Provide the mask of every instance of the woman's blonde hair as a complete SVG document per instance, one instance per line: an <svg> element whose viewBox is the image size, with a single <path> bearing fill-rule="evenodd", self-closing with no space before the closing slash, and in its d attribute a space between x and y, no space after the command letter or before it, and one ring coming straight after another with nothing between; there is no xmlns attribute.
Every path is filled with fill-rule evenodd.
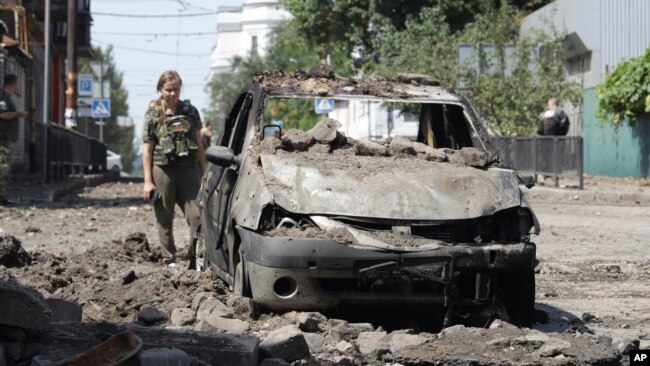
<svg viewBox="0 0 650 366"><path fill-rule="evenodd" d="M160 76L157 85L157 91L160 92L165 84L172 81L179 81L180 86L182 87L182 79L176 71L172 70L168 70L163 72ZM164 121L165 117L165 112L166 106L162 96L158 99L157 105L160 109L159 114L160 112L160 122Z"/></svg>

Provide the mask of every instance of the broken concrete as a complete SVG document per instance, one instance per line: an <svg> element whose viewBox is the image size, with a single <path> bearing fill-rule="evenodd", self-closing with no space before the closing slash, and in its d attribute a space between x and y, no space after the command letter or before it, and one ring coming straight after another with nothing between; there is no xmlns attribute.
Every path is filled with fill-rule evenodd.
<svg viewBox="0 0 650 366"><path fill-rule="evenodd" d="M206 320L210 317L217 317L228 318L232 317L233 313L231 308L227 306L213 296L210 296L202 302L198 308L196 315L197 320Z"/></svg>
<svg viewBox="0 0 650 366"><path fill-rule="evenodd" d="M321 144L330 144L337 139L337 131L342 125L339 121L329 118L325 118L319 122L310 130L308 132L312 137L315 141Z"/></svg>
<svg viewBox="0 0 650 366"><path fill-rule="evenodd" d="M45 300L52 313L52 322L66 321L79 322L83 319L82 318L83 309L81 305L71 301L67 301L62 299L57 299L51 298Z"/></svg>
<svg viewBox="0 0 650 366"><path fill-rule="evenodd" d="M247 331L250 327L250 323L239 319L234 319L226 318L215 316L210 315L204 320L217 329L236 334L242 334Z"/></svg>
<svg viewBox="0 0 650 366"><path fill-rule="evenodd" d="M260 345L260 350L265 358L280 358L289 362L308 357L310 354L309 347L302 333L294 325L289 325L270 332Z"/></svg>
<svg viewBox="0 0 650 366"><path fill-rule="evenodd" d="M167 320L167 315L154 306L147 305L142 307L140 311L138 316L138 320L142 321L145 325L153 325L161 322Z"/></svg>
<svg viewBox="0 0 650 366"><path fill-rule="evenodd" d="M137 365L163 365L167 364L172 365L187 365L188 357L194 358L199 364L238 365L256 365L258 361L258 347L259 341L253 337L225 334L213 334L197 333L187 330L178 332L157 328L150 328L129 324L120 327L107 323L90 324L68 323L57 323L45 328L39 341L28 345L23 356L31 358L39 354L43 360L60 360L85 351L99 344L102 338L129 329L143 340L143 351L152 350L144 353L146 363L133 363Z"/></svg>
<svg viewBox="0 0 650 366"><path fill-rule="evenodd" d="M368 156L389 156L390 153L388 148L378 143L365 139L355 140L355 147L357 155Z"/></svg>
<svg viewBox="0 0 650 366"><path fill-rule="evenodd" d="M313 141L312 136L306 132L296 129L290 129L284 133L281 138L282 144L284 148L290 151L307 151L311 145Z"/></svg>
<svg viewBox="0 0 650 366"><path fill-rule="evenodd" d="M397 136L392 139L390 143L389 147L392 152L396 154L413 155L417 154L412 141L406 137L401 136Z"/></svg>
<svg viewBox="0 0 650 366"><path fill-rule="evenodd" d="M15 267L22 267L31 264L31 256L23 249L20 241L11 235L2 235L0 238L0 265L10 268Z"/></svg>
<svg viewBox="0 0 650 366"><path fill-rule="evenodd" d="M52 318L52 313L41 294L34 290L20 284L10 275L0 271L0 310L0 324L15 326L27 329L39 329L50 323Z"/></svg>
<svg viewBox="0 0 650 366"><path fill-rule="evenodd" d="M193 324L196 318L195 312L191 309L187 308L177 308L172 311L171 316L171 321L173 325L181 326Z"/></svg>

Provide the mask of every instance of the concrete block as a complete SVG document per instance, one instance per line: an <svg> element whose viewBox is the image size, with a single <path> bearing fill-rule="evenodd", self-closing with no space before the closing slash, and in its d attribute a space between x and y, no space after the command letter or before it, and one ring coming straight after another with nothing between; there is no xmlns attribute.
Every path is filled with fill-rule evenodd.
<svg viewBox="0 0 650 366"><path fill-rule="evenodd" d="M270 332L260 345L263 356L270 358L280 358L290 362L304 358L309 357L310 353L308 345L301 331L292 325L289 325Z"/></svg>
<svg viewBox="0 0 650 366"><path fill-rule="evenodd" d="M64 321L81 322L82 318L83 308L80 304L73 302L61 299L57 299L49 298L51 299L46 299L46 303L49 307L52 312L52 322Z"/></svg>
<svg viewBox="0 0 650 366"><path fill-rule="evenodd" d="M126 366L190 366L190 359L187 353L177 348L165 347L160 347L158 348L153 348L142 350L122 365Z"/></svg>
<svg viewBox="0 0 650 366"><path fill-rule="evenodd" d="M171 320L172 324L179 326L187 325L192 324L195 320L195 314L193 310L188 308L177 308L172 311Z"/></svg>
<svg viewBox="0 0 650 366"><path fill-rule="evenodd" d="M12 277L4 274L0 276L0 310L0 324L10 325L28 329L39 329L50 323L52 318L52 313L45 301L42 295L35 290L24 286L15 281Z"/></svg>
<svg viewBox="0 0 650 366"><path fill-rule="evenodd" d="M210 315L205 320L212 326L218 329L231 333L242 334L247 331L250 327L250 322L244 321L237 319L233 319L218 317Z"/></svg>
<svg viewBox="0 0 650 366"><path fill-rule="evenodd" d="M201 303L198 309L196 316L196 320L206 320L207 316L220 317L232 317L233 314L231 309L225 305L220 301L214 297L210 296Z"/></svg>
<svg viewBox="0 0 650 366"><path fill-rule="evenodd" d="M362 354L369 354L373 352L378 349L388 348L386 343L381 340L388 334L384 331L378 331L374 332L361 332L356 340L357 345L359 349Z"/></svg>

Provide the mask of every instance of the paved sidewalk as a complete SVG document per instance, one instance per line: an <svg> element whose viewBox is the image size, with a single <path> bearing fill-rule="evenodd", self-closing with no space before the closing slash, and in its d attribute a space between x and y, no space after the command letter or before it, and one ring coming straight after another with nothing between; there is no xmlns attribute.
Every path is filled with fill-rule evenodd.
<svg viewBox="0 0 650 366"><path fill-rule="evenodd" d="M41 181L41 176L24 174L13 176L9 185L7 193L7 198L19 205L33 203L52 203L67 195L81 190L85 187L92 187L107 182L116 181L120 179L120 174L112 170L107 172L95 174L89 174L82 176L72 176L67 179L55 181L46 184Z"/></svg>
<svg viewBox="0 0 650 366"><path fill-rule="evenodd" d="M536 186L530 189L521 186L522 190L530 202L572 203L587 204L604 204L627 205L650 205L650 189L634 191L630 190L600 189L587 188L583 190L555 188L540 186Z"/></svg>
<svg viewBox="0 0 650 366"><path fill-rule="evenodd" d="M528 189L522 186L522 190L531 202L571 203L588 204L642 205L650 205L650 178L628 178L584 175L584 190L578 189L578 181L573 182L569 180L562 181L564 184L559 188L555 188L551 180L539 182L532 189Z"/></svg>

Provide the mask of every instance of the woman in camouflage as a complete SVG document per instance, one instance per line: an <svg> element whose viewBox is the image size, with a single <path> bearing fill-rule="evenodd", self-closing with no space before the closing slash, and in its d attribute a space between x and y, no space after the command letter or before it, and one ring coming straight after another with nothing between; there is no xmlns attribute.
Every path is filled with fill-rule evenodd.
<svg viewBox="0 0 650 366"><path fill-rule="evenodd" d="M143 138L144 198L152 201L158 225L161 248L166 262L171 266L175 266L176 252L173 236L173 221L175 205L178 204L183 212L190 227L190 240L188 251L192 253L192 239L200 221L196 199L200 184L200 177L205 169L205 154L200 134L202 124L197 109L187 100L183 101L179 99L182 83L180 76L174 71L166 71L161 74L157 86L160 98L151 102L145 116L143 127Z"/></svg>

